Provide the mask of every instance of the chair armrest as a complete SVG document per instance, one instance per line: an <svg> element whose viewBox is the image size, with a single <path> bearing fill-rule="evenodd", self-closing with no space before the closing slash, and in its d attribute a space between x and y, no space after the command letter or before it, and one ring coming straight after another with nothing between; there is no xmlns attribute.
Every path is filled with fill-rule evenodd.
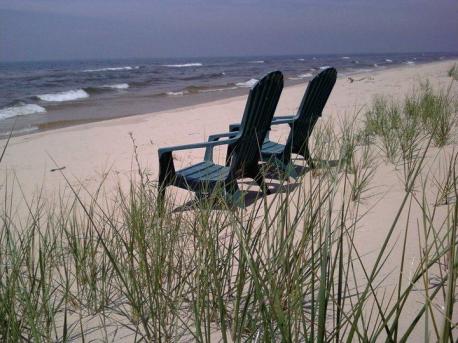
<svg viewBox="0 0 458 343"><path fill-rule="evenodd" d="M241 124L240 123L236 123L234 124L230 124L229 127L229 131L232 132L239 131L241 126Z"/></svg>
<svg viewBox="0 0 458 343"><path fill-rule="evenodd" d="M200 143L184 145L180 145L176 146L166 147L158 149L159 156L160 155L169 152L195 149L212 147L220 145L235 143L236 139L227 139L229 140L219 141L211 141Z"/></svg>
<svg viewBox="0 0 458 343"><path fill-rule="evenodd" d="M295 119L297 117L294 115L289 115L287 116L277 116L273 117L272 121L283 120L291 119Z"/></svg>
<svg viewBox="0 0 458 343"><path fill-rule="evenodd" d="M291 124L296 120L296 116L276 116L278 117L274 117L271 123L271 125Z"/></svg>
<svg viewBox="0 0 458 343"><path fill-rule="evenodd" d="M230 138L234 138L238 135L238 131L234 131L236 132L219 133L219 134L210 135L208 139L208 142L214 142L219 141L220 138L224 138L225 137ZM206 161L213 161L213 147L207 147L205 152L204 159ZM229 140L225 140L223 142L225 143ZM232 142L230 142L226 144L230 144Z"/></svg>
<svg viewBox="0 0 458 343"><path fill-rule="evenodd" d="M166 147L158 149L159 161L159 185L161 188L171 183L176 174L172 153L174 151L178 151L196 149L201 148L212 149L216 146L229 144L237 142L237 138L232 138L221 141L217 140L216 141L206 142L194 144Z"/></svg>

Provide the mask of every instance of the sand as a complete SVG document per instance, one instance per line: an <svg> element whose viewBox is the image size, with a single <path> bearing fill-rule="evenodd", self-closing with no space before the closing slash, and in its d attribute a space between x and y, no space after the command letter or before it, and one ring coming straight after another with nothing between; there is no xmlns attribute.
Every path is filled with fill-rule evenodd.
<svg viewBox="0 0 458 343"><path fill-rule="evenodd" d="M10 180L14 176L20 186L25 198L30 202L39 191L45 197L52 197L69 186L60 171L51 171L60 168L72 185L93 190L108 172L108 189L118 183L125 184L137 167L134 157L134 139L141 167L147 170L153 180L157 179L158 169L157 148L166 146L195 143L205 141L210 133L227 132L228 124L240 122L246 100L246 95L184 108L69 127L12 138L0 167L2 179L7 175ZM344 77L339 78L324 111L323 118L336 123L343 118L364 110L376 94L396 98L402 98L427 79L435 87L450 87L451 79L447 74L448 69L457 61L442 61L421 65L409 65L353 75L354 83ZM382 163L377 170L374 187L380 195L376 202L363 205L369 212L361 223L356 241L360 244L360 252L369 266L377 256L372 252L377 251L404 196L398 173L393 172L394 166L388 163ZM295 114L306 87L305 83L284 89L276 114L281 115ZM202 159L204 150L176 154L176 168L186 166ZM442 150L432 149L428 154L428 169L438 169L438 155L450 153L456 146L456 142ZM418 255L418 246L412 245L407 248L406 260L413 263ZM395 252L390 258L387 269L381 274L388 275L391 267L399 261L399 254ZM273 134L280 139L284 138L288 128L277 128ZM418 234L413 229L409 234L409 242L418 241ZM185 191L179 191L182 196L178 202L185 201L190 194ZM417 211L409 219L413 227L419 215ZM384 284L387 289L398 280L387 279ZM216 155L220 161L225 157L221 150ZM456 95L458 88L455 81L452 90ZM412 302L412 314L416 307ZM418 338L423 333L418 329ZM16 197L18 203L24 202ZM400 238L401 233L395 235Z"/></svg>
<svg viewBox="0 0 458 343"><path fill-rule="evenodd" d="M65 167L64 171L69 180L74 184L80 184L90 188L98 184L106 171L115 179L129 178L133 160L133 146L131 134L135 141L141 166L149 171L153 177L157 175L158 169L157 148L166 146L201 142L206 140L209 134L227 131L228 125L240 121L246 100L246 95L184 108L92 123L26 135L11 139L10 143L0 167L2 175L15 175L22 188L25 197L29 199L39 190L47 194L53 194L56 190L65 187L65 181L60 173L50 170ZM324 111L324 117L334 121L341 116L353 114L371 102L374 95L379 94L401 97L411 91L422 80L429 79L433 86L447 87L450 83L447 71L454 61L444 61L421 65L408 65L391 69L353 75L352 78L365 80L350 83L347 78L339 78ZM284 88L277 110L277 115L295 114L306 86L306 83ZM202 158L203 150L194 151L177 154L176 167L187 165ZM280 135L284 135L288 132L284 128Z"/></svg>

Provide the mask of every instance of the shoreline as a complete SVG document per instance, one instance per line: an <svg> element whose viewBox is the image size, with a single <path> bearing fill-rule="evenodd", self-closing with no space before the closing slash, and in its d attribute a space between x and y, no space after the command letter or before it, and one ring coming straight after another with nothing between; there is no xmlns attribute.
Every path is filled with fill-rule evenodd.
<svg viewBox="0 0 458 343"><path fill-rule="evenodd" d="M40 184L45 184L51 193L66 183L60 174L49 172L52 168L65 166L68 174L85 184L97 184L100 176L109 170L113 177L112 183L117 183L116 178L131 176L134 147L131 136L135 139L139 160L142 166L148 170L155 180L158 171L157 158L157 149L161 147L206 141L209 134L226 132L228 125L240 121L246 101L246 95L242 95L175 109L93 122L36 132L11 138L2 163L3 173L14 172L17 179L21 181L24 194L32 196ZM323 120L339 121L341 117L355 113L371 103L375 95L402 96L409 93L421 80L430 79L433 86L446 87L451 83L446 71L458 60L451 60L411 66L403 66L364 74L365 80L351 83L345 78L339 78L324 111ZM305 82L284 88L275 115L287 115L295 113L299 105L306 87ZM186 158L177 157L181 160L177 168L198 161L203 153L199 151L187 153ZM281 139L288 130L275 131L271 132ZM2 143L6 144L6 138L1 138ZM216 152L215 157L225 152Z"/></svg>
<svg viewBox="0 0 458 343"><path fill-rule="evenodd" d="M223 91L215 91L191 93L178 95L165 95L161 97L154 95L148 95L140 93L127 93L109 98L83 100L66 103L55 104L48 109L45 115L20 116L13 118L4 119L0 140L8 137L10 131L5 127L16 125L12 135L16 137L84 124L142 115L158 113L207 104L222 100L235 98L247 95L249 88L239 88L233 89L229 88ZM395 70L401 68L413 68L424 65L457 61L456 58L443 59L445 60L425 62L420 61L410 65L404 62L399 64L379 66L368 70L344 70L339 72L338 78L356 77L375 74L389 70ZM286 78L284 90L306 84L311 80L307 78L303 79ZM156 108L151 111L151 107Z"/></svg>

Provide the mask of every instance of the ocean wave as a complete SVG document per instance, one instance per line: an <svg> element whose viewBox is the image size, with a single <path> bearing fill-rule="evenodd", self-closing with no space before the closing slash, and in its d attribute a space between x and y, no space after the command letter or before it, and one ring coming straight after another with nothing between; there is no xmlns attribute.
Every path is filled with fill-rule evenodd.
<svg viewBox="0 0 458 343"><path fill-rule="evenodd" d="M296 60L300 61L305 61L305 59L303 58L300 58Z"/></svg>
<svg viewBox="0 0 458 343"><path fill-rule="evenodd" d="M326 66L320 66L319 69L322 70L326 70L324 69L332 68L328 65L324 65ZM313 69L312 67L311 71Z"/></svg>
<svg viewBox="0 0 458 343"><path fill-rule="evenodd" d="M261 64L265 63L265 61L263 60L253 60L255 61L251 61L248 63Z"/></svg>
<svg viewBox="0 0 458 343"><path fill-rule="evenodd" d="M167 94L165 95L174 96L181 96L188 93L186 92L188 91L178 91L176 92L170 91L165 93Z"/></svg>
<svg viewBox="0 0 458 343"><path fill-rule="evenodd" d="M385 59L385 62L390 63L392 63L394 61L390 59Z"/></svg>
<svg viewBox="0 0 458 343"><path fill-rule="evenodd" d="M36 97L39 99L43 101L52 102L59 102L70 101L80 99L87 98L90 96L89 95L86 91L82 89L77 89L79 90L73 90L56 93L37 95Z"/></svg>
<svg viewBox="0 0 458 343"><path fill-rule="evenodd" d="M99 86L102 88L119 89L118 90L128 89L129 88L129 84L127 83L122 83L120 84L105 85Z"/></svg>
<svg viewBox="0 0 458 343"><path fill-rule="evenodd" d="M236 86L244 88L251 88L257 84L258 80L253 78L245 82L242 82L236 83Z"/></svg>
<svg viewBox="0 0 458 343"><path fill-rule="evenodd" d="M193 75L185 77L181 77L180 79L183 80L193 81L194 80L203 80L219 78L227 74L224 72L219 72L217 73L209 73L205 74L205 73L197 75Z"/></svg>
<svg viewBox="0 0 458 343"><path fill-rule="evenodd" d="M347 60L349 60L351 58L347 56L343 56L342 59Z"/></svg>
<svg viewBox="0 0 458 343"><path fill-rule="evenodd" d="M303 78L313 77L313 74L309 73L304 73L306 74L299 74L298 77Z"/></svg>
<svg viewBox="0 0 458 343"><path fill-rule="evenodd" d="M416 63L413 61L406 61L405 63L409 65L413 65Z"/></svg>
<svg viewBox="0 0 458 343"><path fill-rule="evenodd" d="M122 67L107 67L95 69L87 69L82 71L85 72L96 72L108 71L112 71L131 70L138 69L141 67L139 66L124 66Z"/></svg>
<svg viewBox="0 0 458 343"><path fill-rule="evenodd" d="M217 88L213 88L203 89L199 91L201 93L216 92L229 90L233 90L239 88L237 87L229 86L227 87Z"/></svg>
<svg viewBox="0 0 458 343"><path fill-rule="evenodd" d="M200 67L204 65L201 63L186 63L184 64L169 64L163 65L161 66L168 67L176 68L191 67Z"/></svg>
<svg viewBox="0 0 458 343"><path fill-rule="evenodd" d="M300 74L295 77L291 77L288 79L293 80L301 80L305 78L309 78L313 77L313 74L309 73L303 73L305 74Z"/></svg>
<svg viewBox="0 0 458 343"><path fill-rule="evenodd" d="M43 107L35 104L19 104L19 105L8 107L1 109L0 110L0 119L5 119L18 116L28 115L36 113L45 113L46 111L47 110Z"/></svg>

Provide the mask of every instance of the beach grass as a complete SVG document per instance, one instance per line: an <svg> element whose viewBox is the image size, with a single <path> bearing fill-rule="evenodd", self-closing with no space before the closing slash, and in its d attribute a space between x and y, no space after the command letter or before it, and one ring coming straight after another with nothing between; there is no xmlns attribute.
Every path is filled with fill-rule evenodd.
<svg viewBox="0 0 458 343"><path fill-rule="evenodd" d="M458 67L455 63L448 71L448 73L447 73L449 77L453 78L454 80L458 80Z"/></svg>
<svg viewBox="0 0 458 343"><path fill-rule="evenodd" d="M377 97L367 112L342 119L338 128L325 121L315 129L312 145L317 168L294 181L281 181L275 194L269 197L259 196L248 208L230 208L216 191L211 198L177 207L175 195L170 192L161 207L157 205L157 185L136 159L129 188L118 187L114 200L107 201L103 181L97 191L91 193L68 182L69 190L59 195L56 205L39 195L27 202L27 217L18 219L14 208L15 180L5 182L0 232L0 337L2 341L108 341L125 340L137 342L215 341L232 342L332 342L375 341L406 342L415 334L426 341L450 342L457 338L454 308L458 267L457 152L440 153L456 136L456 108L451 94L424 84L401 102ZM399 176L402 193L391 216L378 225L384 229L376 250L368 254L358 239L361 230L372 229L364 226L372 208L385 199L376 189L379 168L385 167L391 162ZM429 167L434 158L441 159L442 175ZM418 258L407 259L413 246Z"/></svg>

